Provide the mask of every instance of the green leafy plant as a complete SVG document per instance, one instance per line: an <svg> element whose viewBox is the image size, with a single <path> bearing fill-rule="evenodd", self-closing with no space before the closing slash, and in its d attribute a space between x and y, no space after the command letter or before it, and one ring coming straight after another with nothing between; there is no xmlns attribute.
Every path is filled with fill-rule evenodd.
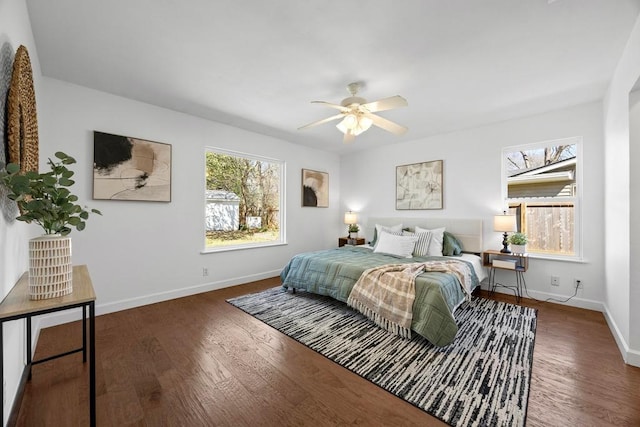
<svg viewBox="0 0 640 427"><path fill-rule="evenodd" d="M528 242L528 238L525 234L520 232L517 232L510 235L508 240L510 244L517 245L524 245Z"/></svg>
<svg viewBox="0 0 640 427"><path fill-rule="evenodd" d="M44 173L31 171L21 174L19 165L12 163L7 164L5 170L0 171L0 180L9 190L7 197L15 201L20 209L21 215L16 218L17 220L40 225L44 230L46 234L56 234L67 235L72 231L71 227L75 227L79 231L84 229L90 213L102 215L100 211L86 208L75 203L79 199L67 189L75 183L71 178L75 173L66 167L77 162L74 158L62 152L56 152L55 157L59 160L53 161L50 157L47 161L52 171Z"/></svg>
<svg viewBox="0 0 640 427"><path fill-rule="evenodd" d="M360 231L360 229L358 225L356 224L350 224L348 230L348 232L352 233L356 233Z"/></svg>

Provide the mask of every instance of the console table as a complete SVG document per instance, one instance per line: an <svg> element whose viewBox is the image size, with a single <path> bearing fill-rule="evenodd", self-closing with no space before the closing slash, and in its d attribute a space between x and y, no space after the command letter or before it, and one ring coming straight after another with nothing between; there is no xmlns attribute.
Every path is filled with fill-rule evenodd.
<svg viewBox="0 0 640 427"><path fill-rule="evenodd" d="M0 380L4 381L4 355L2 330L5 322L20 319L26 319L26 364L23 376L31 377L31 369L34 365L79 352L83 353L83 363L87 362L87 307L89 311L89 391L90 413L90 426L96 426L96 386L95 363L95 303L96 297L86 264L73 267L73 290L71 294L60 297L41 300L30 300L28 292L28 273L24 273L14 287L0 304ZM31 322L32 317L75 308L82 308L82 347L38 360L32 360L31 337L32 333ZM4 397L0 403L0 414L4 414Z"/></svg>

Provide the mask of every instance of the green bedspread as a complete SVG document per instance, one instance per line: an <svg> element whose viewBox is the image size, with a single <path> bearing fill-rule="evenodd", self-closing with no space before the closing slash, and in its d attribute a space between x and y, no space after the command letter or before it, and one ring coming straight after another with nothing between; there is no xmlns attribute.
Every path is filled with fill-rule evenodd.
<svg viewBox="0 0 640 427"><path fill-rule="evenodd" d="M428 257L400 258L372 252L370 248L355 246L345 246L340 248L299 254L293 257L280 273L283 288L302 289L313 293L330 296L338 300L346 302L353 286L363 272L367 269L383 265L391 264L421 262L433 260L450 259L443 257ZM457 278L451 274L436 272L424 272L417 277L415 288L416 294L413 310L412 330L428 339L433 345L444 346L454 341L458 328L452 312L465 299L465 295ZM471 268L474 288L478 283L476 273Z"/></svg>

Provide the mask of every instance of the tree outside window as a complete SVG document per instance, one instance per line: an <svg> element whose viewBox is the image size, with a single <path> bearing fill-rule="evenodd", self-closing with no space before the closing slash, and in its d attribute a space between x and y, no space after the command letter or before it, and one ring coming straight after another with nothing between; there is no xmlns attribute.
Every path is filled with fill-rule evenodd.
<svg viewBox="0 0 640 427"><path fill-rule="evenodd" d="M205 249L212 249L267 245L283 242L282 215L282 193L281 186L283 181L284 163L277 160L217 149L207 149L205 156L205 175L206 179L205 198Z"/></svg>

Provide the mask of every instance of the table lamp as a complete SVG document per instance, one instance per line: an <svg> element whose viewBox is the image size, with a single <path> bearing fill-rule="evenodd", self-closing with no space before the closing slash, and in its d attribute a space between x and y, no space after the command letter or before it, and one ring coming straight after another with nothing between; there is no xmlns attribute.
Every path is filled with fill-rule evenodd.
<svg viewBox="0 0 640 427"><path fill-rule="evenodd" d="M494 231L503 232L503 248L499 251L502 253L511 253L508 247L508 232L513 232L517 231L516 216L514 215L509 215L504 211L503 215L498 215L494 216Z"/></svg>
<svg viewBox="0 0 640 427"><path fill-rule="evenodd" d="M351 211L347 211L344 216L344 224L350 226L357 223L357 214ZM348 228L348 232L347 236L349 236L349 226Z"/></svg>

